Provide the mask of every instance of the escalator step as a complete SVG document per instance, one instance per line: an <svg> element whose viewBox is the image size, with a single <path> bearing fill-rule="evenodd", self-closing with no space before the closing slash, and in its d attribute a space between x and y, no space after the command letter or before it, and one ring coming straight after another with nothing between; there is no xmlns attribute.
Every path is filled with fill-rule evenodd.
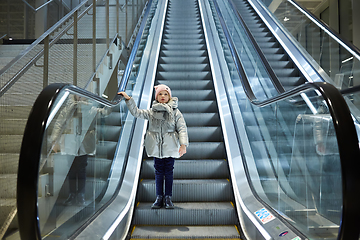
<svg viewBox="0 0 360 240"><path fill-rule="evenodd" d="M178 105L178 109L184 114L185 113L204 113L208 112L209 113L213 112L214 113L218 111L217 107L216 102L212 101L180 101Z"/></svg>
<svg viewBox="0 0 360 240"><path fill-rule="evenodd" d="M232 196L233 196L231 184L227 179L175 179L173 185L173 195L172 200L175 202L203 202L210 201L214 202L233 201ZM138 194L137 198L139 202L153 202L156 197L155 184L155 180L149 179L143 179L139 184Z"/></svg>
<svg viewBox="0 0 360 240"><path fill-rule="evenodd" d="M137 226L134 230L131 239L160 239L219 239L236 240L240 239L240 237L236 226Z"/></svg>
<svg viewBox="0 0 360 240"><path fill-rule="evenodd" d="M178 97L179 99L179 101L184 101L195 100L199 101L210 100L215 100L215 94L214 90L204 90L200 91L194 90L173 90L172 93L172 95Z"/></svg>
<svg viewBox="0 0 360 240"><path fill-rule="evenodd" d="M198 114L190 113L183 113L187 126L187 127L196 126L216 126L220 124L219 115L218 113L196 113Z"/></svg>
<svg viewBox="0 0 360 240"><path fill-rule="evenodd" d="M194 142L218 142L223 141L222 130L220 126L216 127L188 127L188 131L189 141L193 143Z"/></svg>
<svg viewBox="0 0 360 240"><path fill-rule="evenodd" d="M168 86L172 89L174 90L178 89L185 90L208 90L213 88L213 85L211 80L197 80L199 81L186 80L178 81L174 80L170 81L166 80L159 80L158 83L160 84L164 84ZM181 104L181 102L178 103Z"/></svg>
<svg viewBox="0 0 360 240"><path fill-rule="evenodd" d="M214 179L227 178L229 175L228 163L223 159L199 160L188 160L176 159L174 167L174 179L191 179L189 178L198 179ZM153 159L146 159L143 163L141 171L142 171L142 178L147 179L155 179L154 170L154 163Z"/></svg>
<svg viewBox="0 0 360 240"><path fill-rule="evenodd" d="M140 202L135 212L135 224L140 225L174 225L172 226L181 225L233 225L237 223L237 214L231 202L200 202L202 203L194 202L178 203L174 202L175 208L171 210L164 209L153 210L151 207L152 202Z"/></svg>

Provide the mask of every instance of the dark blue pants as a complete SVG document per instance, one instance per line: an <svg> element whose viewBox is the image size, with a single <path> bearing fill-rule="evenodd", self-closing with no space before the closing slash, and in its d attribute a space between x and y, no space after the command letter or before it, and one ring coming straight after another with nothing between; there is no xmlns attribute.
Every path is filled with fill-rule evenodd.
<svg viewBox="0 0 360 240"><path fill-rule="evenodd" d="M163 187L164 189L164 179L165 181L165 195L172 196L173 176L174 162L175 158L162 158L162 159L154 157L155 177L156 191L156 195L159 195L163 196L164 194Z"/></svg>
<svg viewBox="0 0 360 240"><path fill-rule="evenodd" d="M87 159L88 161L88 155L84 155L80 156L76 156L68 173L69 181L70 193L80 193L84 194L85 193L86 173Z"/></svg>

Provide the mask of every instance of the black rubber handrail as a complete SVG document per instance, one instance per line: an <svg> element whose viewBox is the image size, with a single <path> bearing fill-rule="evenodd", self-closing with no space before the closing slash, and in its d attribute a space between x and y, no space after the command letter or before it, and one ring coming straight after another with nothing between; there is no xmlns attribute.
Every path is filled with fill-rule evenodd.
<svg viewBox="0 0 360 240"><path fill-rule="evenodd" d="M232 55L245 92L251 103L259 107L263 107L293 97L298 96L306 91L315 90L321 95L329 108L329 112L333 120L334 127L338 144L342 177L342 196L343 200L342 209L342 213L338 236L338 240L358 240L360 231L359 227L360 225L360 206L358 203L358 187L360 184L360 175L357 173L360 168L360 154L356 130L350 110L339 90L332 85L324 82L310 83L306 83L291 90L263 101L259 101L255 96L252 89L230 36L228 33L224 20L222 17L217 4L217 0L213 0L217 12L229 46Z"/></svg>
<svg viewBox="0 0 360 240"><path fill-rule="evenodd" d="M116 95L112 101L109 101L83 89L69 84L59 84L52 84L44 88L36 100L29 115L23 137L20 153L17 183L17 202L19 229L21 239L41 239L41 235L39 223L38 210L38 185L40 161L42 152L41 151L46 128L46 124L53 106L60 92L68 90L79 96L83 96L103 105L109 107L114 107L119 104L123 98ZM143 34L146 22L150 11L152 0L149 0L144 16L135 41L131 56L135 56L138 49L139 43ZM124 90L128 81L133 64L134 57L132 61L128 61L125 72L130 72L122 79L122 83L119 87L119 91Z"/></svg>

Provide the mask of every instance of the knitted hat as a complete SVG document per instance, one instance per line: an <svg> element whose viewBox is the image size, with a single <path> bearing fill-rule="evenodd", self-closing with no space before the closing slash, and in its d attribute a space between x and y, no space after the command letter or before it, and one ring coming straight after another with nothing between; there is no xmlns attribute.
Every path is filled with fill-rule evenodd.
<svg viewBox="0 0 360 240"><path fill-rule="evenodd" d="M156 92L155 93L155 100L156 100L159 93L164 90L168 92L170 99L171 97L171 92L170 88L167 85L161 84L159 85L158 85L154 87Z"/></svg>

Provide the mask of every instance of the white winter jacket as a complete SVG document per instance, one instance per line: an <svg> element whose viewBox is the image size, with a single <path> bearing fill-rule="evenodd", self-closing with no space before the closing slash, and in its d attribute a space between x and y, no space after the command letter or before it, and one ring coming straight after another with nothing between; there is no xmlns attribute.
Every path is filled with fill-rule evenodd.
<svg viewBox="0 0 360 240"><path fill-rule="evenodd" d="M177 109L178 105L178 98L172 97L169 102L165 104L154 101L151 109L144 110L138 108L133 98L125 101L131 114L135 117L149 120L149 123L145 138L145 147L148 157L166 158L169 157L179 158L179 151L180 145L188 146L189 142L188 141L187 127L185 121L181 112Z"/></svg>

